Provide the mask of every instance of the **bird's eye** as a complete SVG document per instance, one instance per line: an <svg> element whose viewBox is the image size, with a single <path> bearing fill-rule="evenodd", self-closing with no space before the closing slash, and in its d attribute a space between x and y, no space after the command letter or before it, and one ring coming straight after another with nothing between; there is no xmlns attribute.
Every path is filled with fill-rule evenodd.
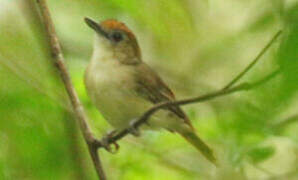
<svg viewBox="0 0 298 180"><path fill-rule="evenodd" d="M116 32L112 34L112 39L116 42L118 42L122 40L123 38L122 34L120 32Z"/></svg>

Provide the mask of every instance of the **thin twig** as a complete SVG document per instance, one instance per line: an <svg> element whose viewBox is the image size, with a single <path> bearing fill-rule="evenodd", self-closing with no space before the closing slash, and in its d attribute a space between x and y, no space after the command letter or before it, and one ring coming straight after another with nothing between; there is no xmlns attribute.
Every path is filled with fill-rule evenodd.
<svg viewBox="0 0 298 180"><path fill-rule="evenodd" d="M96 149L93 144L94 139L95 139L92 133L90 128L87 123L87 117L82 106L77 94L72 83L68 72L64 64L64 58L61 49L50 14L49 10L46 3L46 0L36 0L39 7L41 14L47 33L49 39L52 52L53 58L60 74L60 76L63 82L70 99L75 115L79 122L80 128L83 134L85 140L88 146L89 152L98 175L101 180L105 180L106 178L105 174L102 167L99 156Z"/></svg>
<svg viewBox="0 0 298 180"><path fill-rule="evenodd" d="M256 64L263 55L268 49L275 41L280 35L282 32L281 30L277 32L273 37L261 51L251 63L239 74L226 85L223 89L227 89L231 87L241 78Z"/></svg>
<svg viewBox="0 0 298 180"><path fill-rule="evenodd" d="M131 125L135 128L137 128L146 123L146 122L150 117L153 114L157 111L164 108L172 106L178 106L185 105L193 103L197 103L206 101L219 97L241 91L248 90L255 88L261 85L270 80L274 77L276 76L278 71L273 71L275 72L271 73L265 77L260 80L253 83L243 83L232 88L226 89L222 89L218 91L204 95L198 97L181 100L173 101L169 101L157 104L151 108L147 111L135 121L136 122ZM130 133L130 127L119 132L115 135L112 137L108 139L108 143L110 143L110 144L114 143L125 136ZM96 144L98 148L103 147L101 142L97 140Z"/></svg>

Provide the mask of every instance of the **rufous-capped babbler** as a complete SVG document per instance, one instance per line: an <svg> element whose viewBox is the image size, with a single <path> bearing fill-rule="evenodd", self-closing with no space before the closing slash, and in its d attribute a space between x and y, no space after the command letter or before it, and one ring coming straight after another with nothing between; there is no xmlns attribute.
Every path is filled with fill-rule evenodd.
<svg viewBox="0 0 298 180"><path fill-rule="evenodd" d="M92 57L85 73L85 84L88 94L95 105L104 117L116 130L120 130L124 128L128 128L131 124L132 120L140 116L147 110L155 104L166 101L175 100L174 94L158 75L142 60L140 48L136 38L132 31L123 23L116 20L108 20L98 23L89 18L85 18L86 24L95 31L94 48ZM197 136L193 127L187 116L180 107L168 107L170 108L160 110L151 116L148 122L149 129L159 129L163 128L172 132L176 132L189 142L209 160L215 164L215 158L210 148Z"/></svg>

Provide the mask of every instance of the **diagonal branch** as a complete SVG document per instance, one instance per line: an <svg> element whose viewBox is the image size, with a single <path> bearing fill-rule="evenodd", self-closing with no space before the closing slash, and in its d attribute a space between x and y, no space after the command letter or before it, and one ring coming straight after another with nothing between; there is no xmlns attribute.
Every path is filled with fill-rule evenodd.
<svg viewBox="0 0 298 180"><path fill-rule="evenodd" d="M260 80L253 83L243 83L232 88L227 89L223 89L215 92L204 95L198 97L181 100L173 101L169 101L157 104L144 113L141 117L137 118L137 120L131 125L135 128L137 128L146 123L147 121L150 117L152 115L159 110L170 106L178 106L202 102L214 99L218 97L219 97L246 90L250 90L259 86L270 80L276 76L278 74L279 70L277 70ZM108 143L114 143L130 133L130 127L119 132L114 136L108 139ZM101 142L97 142L97 147L102 147L102 146Z"/></svg>
<svg viewBox="0 0 298 180"><path fill-rule="evenodd" d="M282 32L281 30L277 32L273 37L267 44L260 52L252 62L239 74L226 85L223 89L227 89L231 87L241 78L255 65L268 49L276 40L281 34Z"/></svg>
<svg viewBox="0 0 298 180"><path fill-rule="evenodd" d="M70 76L64 64L64 59L58 39L56 34L54 25L51 18L49 10L47 6L46 0L36 0L39 7L42 19L46 29L47 35L49 39L54 62L60 74L60 76L64 84L66 90L68 94L73 108L74 114L76 117L78 119L81 131L88 146L89 152L98 175L101 180L105 180L106 178L105 174L103 170L99 156L97 152L97 148L95 148L93 144L94 138L90 128L87 123L87 117L82 106L77 94L71 81Z"/></svg>

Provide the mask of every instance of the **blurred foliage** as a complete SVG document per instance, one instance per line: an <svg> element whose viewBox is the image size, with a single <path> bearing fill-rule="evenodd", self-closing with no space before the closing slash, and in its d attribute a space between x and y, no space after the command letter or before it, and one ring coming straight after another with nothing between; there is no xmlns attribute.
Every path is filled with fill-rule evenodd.
<svg viewBox="0 0 298 180"><path fill-rule="evenodd" d="M266 159L271 157L274 153L274 148L272 147L259 147L261 148L256 148L251 150L248 154L251 158L253 163L257 163L262 161Z"/></svg>
<svg viewBox="0 0 298 180"><path fill-rule="evenodd" d="M119 153L115 155L100 151L105 169L109 179L169 179L173 180L188 179L297 179L298 131L297 116L298 110L298 4L297 0L261 0L245 1L229 0L225 1L157 0L94 0L84 1L50 0L49 6L72 79L90 118L93 131L100 137L111 128L92 104L86 94L83 79L84 71L92 52L92 42L93 32L82 22L85 16L101 20L114 18L125 22L136 34L142 50L144 60L158 72L174 91L179 99L209 92L222 87L245 67L257 54L278 30L283 29L282 37L273 45L256 66L241 80L251 82L261 78L277 69L281 70L277 77L258 88L248 92L243 92L203 103L183 107L189 116L201 137L213 147L221 166L216 169L197 152L176 135L166 132L144 132L141 138L127 137L119 142L121 147ZM28 0L17 1L13 0L0 0L0 179L97 179L89 156L72 114L65 91L51 60L49 49L34 1Z"/></svg>

